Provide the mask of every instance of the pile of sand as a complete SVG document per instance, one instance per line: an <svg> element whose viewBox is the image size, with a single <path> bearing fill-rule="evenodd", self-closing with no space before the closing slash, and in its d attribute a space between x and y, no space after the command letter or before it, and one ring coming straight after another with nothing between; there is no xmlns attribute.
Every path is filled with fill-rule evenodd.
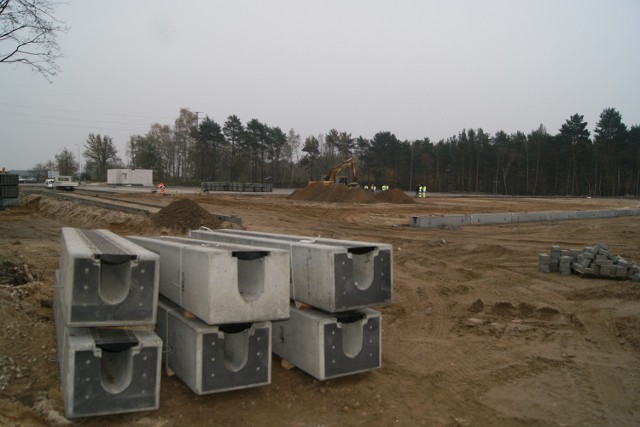
<svg viewBox="0 0 640 427"><path fill-rule="evenodd" d="M180 231L184 232L204 226L212 229L216 229L221 227L223 223L218 217L210 213L195 202L189 199L182 198L174 201L152 216L153 223L158 227L181 230Z"/></svg>
<svg viewBox="0 0 640 427"><path fill-rule="evenodd" d="M414 199L401 190L397 188L392 189L383 191L375 195L375 199L379 202L401 204L411 204L416 203Z"/></svg>
<svg viewBox="0 0 640 427"><path fill-rule="evenodd" d="M375 197L370 193L360 188L350 188L341 184L325 184L318 182L311 183L305 187L296 191L287 197L289 199L302 201L325 202L354 203L376 203Z"/></svg>

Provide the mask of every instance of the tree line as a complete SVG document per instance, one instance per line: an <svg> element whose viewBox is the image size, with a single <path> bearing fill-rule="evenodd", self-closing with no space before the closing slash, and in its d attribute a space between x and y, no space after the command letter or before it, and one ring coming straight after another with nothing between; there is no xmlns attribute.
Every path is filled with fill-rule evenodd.
<svg viewBox="0 0 640 427"><path fill-rule="evenodd" d="M593 136L588 129L583 115L573 114L554 135L542 125L528 133L519 131L509 134L501 130L493 134L477 129L464 129L454 136L434 143L428 138L402 142L392 132L380 131L370 139L334 129L316 136L307 136L304 140L292 129L285 133L281 128L253 119L243 123L237 115L231 115L222 124L207 116L201 119L184 107L172 126L154 123L145 135L132 135L127 144L128 167L154 170L154 179L178 183L209 181L269 182L278 187L304 186L308 181L321 179L331 167L351 157L357 158L360 184L386 185L412 191L420 184L435 192L472 192L511 195L640 196L640 125L627 128L616 108L605 108L600 115ZM106 180L107 168L124 167L109 135L90 134L84 144L85 179ZM76 174L78 166L72 153L65 148L56 158L57 169ZM42 168L53 166L38 164Z"/></svg>

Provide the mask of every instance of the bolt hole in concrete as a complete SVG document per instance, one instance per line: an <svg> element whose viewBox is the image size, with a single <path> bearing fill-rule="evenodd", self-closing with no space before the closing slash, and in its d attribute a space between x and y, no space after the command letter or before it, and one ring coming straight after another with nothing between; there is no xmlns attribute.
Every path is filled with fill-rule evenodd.
<svg viewBox="0 0 640 427"><path fill-rule="evenodd" d="M269 253L268 251L235 251L231 254L237 258L238 291L243 298L248 301L255 301L263 294L265 279L265 260Z"/></svg>
<svg viewBox="0 0 640 427"><path fill-rule="evenodd" d="M373 282L374 274L374 265L373 261L377 252L375 246L366 246L362 247L353 247L348 249L349 255L352 259L352 279L355 286L361 290L365 290L369 288Z"/></svg>

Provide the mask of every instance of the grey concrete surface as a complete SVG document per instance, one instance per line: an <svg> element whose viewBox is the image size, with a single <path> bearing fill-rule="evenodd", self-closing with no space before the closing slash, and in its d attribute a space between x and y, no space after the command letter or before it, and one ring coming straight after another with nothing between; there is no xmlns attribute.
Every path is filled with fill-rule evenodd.
<svg viewBox="0 0 640 427"><path fill-rule="evenodd" d="M188 234L194 238L218 242L254 245L290 251L291 267L291 298L329 312L338 312L388 304L392 302L393 274L392 266L393 256L392 246L387 244L319 238L237 230L193 230Z"/></svg>
<svg viewBox="0 0 640 427"><path fill-rule="evenodd" d="M305 372L319 380L324 380L369 371L381 367L381 313L371 309L365 309L339 314L331 314L310 308L299 309L292 305L290 318L285 321L273 322L273 353L286 359Z"/></svg>
<svg viewBox="0 0 640 427"><path fill-rule="evenodd" d="M66 326L62 313L62 305L59 283L54 289L54 313L57 343L57 349L65 414L66 418L71 418L154 410L159 408L161 374L162 341L153 331L94 328L79 328ZM57 271L57 282L61 277Z"/></svg>
<svg viewBox="0 0 640 427"><path fill-rule="evenodd" d="M271 322L257 322L238 326L210 326L198 319L185 317L180 307L161 297L159 304L158 322L155 330L164 341L164 363L197 394L207 394L266 385L271 383Z"/></svg>
<svg viewBox="0 0 640 427"><path fill-rule="evenodd" d="M131 325L154 325L156 320L159 278L159 256L107 230L86 230L64 227L61 232L60 279L62 308L66 325L79 327Z"/></svg>
<svg viewBox="0 0 640 427"><path fill-rule="evenodd" d="M174 237L155 237L127 236L130 241L160 255L160 294L189 311L209 325L213 325L283 319L289 317L289 284L290 280L289 253L283 250L247 245L204 242L193 239Z"/></svg>
<svg viewBox="0 0 640 427"><path fill-rule="evenodd" d="M634 208L627 208L623 209L582 211L558 211L536 212L506 213L485 213L465 215L458 214L438 216L431 215L427 216L414 216L410 218L409 225L418 228L430 228L455 227L473 225L504 224L543 221L552 221L576 219L605 218L611 218L623 216L640 215L640 209Z"/></svg>

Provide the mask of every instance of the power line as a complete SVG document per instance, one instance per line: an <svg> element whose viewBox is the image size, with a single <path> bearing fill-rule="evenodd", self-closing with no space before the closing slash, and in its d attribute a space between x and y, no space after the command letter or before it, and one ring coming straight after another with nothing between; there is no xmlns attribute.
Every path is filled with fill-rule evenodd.
<svg viewBox="0 0 640 427"><path fill-rule="evenodd" d="M126 122L110 121L95 119L81 119L69 117L52 116L38 115L19 113L11 112L0 111L0 114L37 118L55 120L69 120L85 122L106 123L111 124L134 125L143 125L142 123Z"/></svg>
<svg viewBox="0 0 640 427"><path fill-rule="evenodd" d="M100 126L87 126L67 124L46 123L40 122L21 120L11 120L0 118L0 121L14 123L18 123L38 125L44 126L65 127L79 128L90 129L94 129L119 131L134 132L136 133L141 132L145 132L145 130L135 129L112 128Z"/></svg>
<svg viewBox="0 0 640 427"><path fill-rule="evenodd" d="M99 113L89 112L77 110L72 110L55 108L45 107L32 106L20 104L8 103L0 102L0 105L22 108L28 108L44 110L53 111L72 113L92 115L112 116L117 117L130 117L152 119L175 119L175 117L161 116L132 115L130 114L104 113Z"/></svg>

